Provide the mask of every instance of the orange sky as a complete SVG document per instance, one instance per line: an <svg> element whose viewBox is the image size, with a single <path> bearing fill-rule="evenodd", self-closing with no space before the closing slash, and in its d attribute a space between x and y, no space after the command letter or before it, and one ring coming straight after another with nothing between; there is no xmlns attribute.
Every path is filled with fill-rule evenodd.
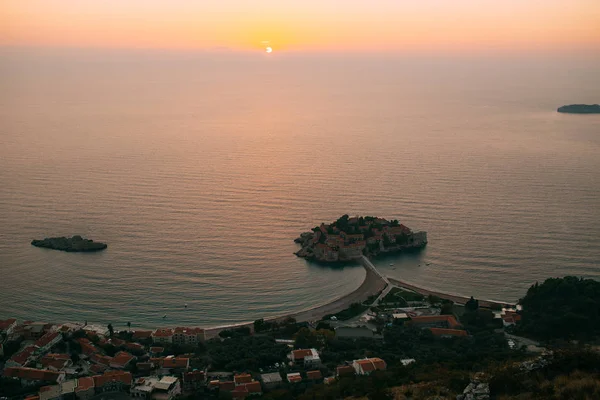
<svg viewBox="0 0 600 400"><path fill-rule="evenodd" d="M510 51L565 50L600 51L600 0L313 0L44 0L0 0L0 45L23 46L131 47L140 48L228 48L236 50L260 49L267 40L275 50L342 51L473 51L494 49Z"/></svg>

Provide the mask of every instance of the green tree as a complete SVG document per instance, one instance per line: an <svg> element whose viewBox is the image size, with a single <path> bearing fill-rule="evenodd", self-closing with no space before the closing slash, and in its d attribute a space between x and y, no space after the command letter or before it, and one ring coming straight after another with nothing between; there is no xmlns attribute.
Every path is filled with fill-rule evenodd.
<svg viewBox="0 0 600 400"><path fill-rule="evenodd" d="M479 304L478 300L474 299L474 298L472 295L471 298L466 302L465 306L465 310L468 311L474 311L478 309L479 308Z"/></svg>

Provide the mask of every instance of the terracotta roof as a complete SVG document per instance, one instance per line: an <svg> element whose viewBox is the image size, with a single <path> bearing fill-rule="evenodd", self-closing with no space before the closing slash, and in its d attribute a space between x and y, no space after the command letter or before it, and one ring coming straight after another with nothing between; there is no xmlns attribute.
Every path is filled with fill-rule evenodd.
<svg viewBox="0 0 600 400"><path fill-rule="evenodd" d="M369 360L359 360L358 359L357 364L359 364L363 372L370 372L375 370L376 369L374 364Z"/></svg>
<svg viewBox="0 0 600 400"><path fill-rule="evenodd" d="M131 385L132 377L131 373L123 371L108 371L102 375L98 375L93 377L95 386L98 387L104 386L106 384L112 382L121 382L127 385Z"/></svg>
<svg viewBox="0 0 600 400"><path fill-rule="evenodd" d="M112 361L112 357L111 357L97 353L96 354L92 354L90 357L90 361L108 366L109 366Z"/></svg>
<svg viewBox="0 0 600 400"><path fill-rule="evenodd" d="M290 373L288 374L287 375L287 380L292 383L297 383L302 381L302 378L300 374L298 373Z"/></svg>
<svg viewBox="0 0 600 400"><path fill-rule="evenodd" d="M432 316L419 316L411 318L411 322L415 324L428 323L446 322L449 328L454 328L460 326L460 325L453 315L436 315Z"/></svg>
<svg viewBox="0 0 600 400"><path fill-rule="evenodd" d="M133 331L133 333L132 337L135 339L141 339L150 338L152 335L152 331L144 331L136 330L138 331Z"/></svg>
<svg viewBox="0 0 600 400"><path fill-rule="evenodd" d="M261 393L262 391L262 389L259 381L254 381L245 384L245 387L249 393Z"/></svg>
<svg viewBox="0 0 600 400"><path fill-rule="evenodd" d="M169 337L173 335L173 333L172 329L168 328L160 328L153 332L152 335L154 337Z"/></svg>
<svg viewBox="0 0 600 400"><path fill-rule="evenodd" d="M93 387L94 387L94 379L91 377L84 377L78 379L77 387L76 387L75 391L78 392L87 390Z"/></svg>
<svg viewBox="0 0 600 400"><path fill-rule="evenodd" d="M223 382L219 382L219 386L220 390L229 391L231 391L235 389L235 383L232 381L225 381Z"/></svg>
<svg viewBox="0 0 600 400"><path fill-rule="evenodd" d="M98 350L88 339L84 338L80 338L76 340L80 343L82 349L82 353L89 356L97 352L98 352Z"/></svg>
<svg viewBox="0 0 600 400"><path fill-rule="evenodd" d="M60 333L58 332L49 332L51 333L47 333L35 342L35 345L39 347L43 347L47 345L57 338L56 337L60 335Z"/></svg>
<svg viewBox="0 0 600 400"><path fill-rule="evenodd" d="M70 360L70 356L67 354L46 354L40 361L41 365L45 367L52 367L58 370L62 369Z"/></svg>
<svg viewBox="0 0 600 400"><path fill-rule="evenodd" d="M187 358L176 357L172 357L170 358L166 358L162 359L161 367L165 368L187 368L189 365L189 359Z"/></svg>
<svg viewBox="0 0 600 400"><path fill-rule="evenodd" d="M305 357L313 355L312 354L312 350L310 349L300 349L298 350L294 350L292 351L293 359L296 360L303 360Z"/></svg>
<svg viewBox="0 0 600 400"><path fill-rule="evenodd" d="M468 336L467 332L464 330L451 329L437 328L429 328L432 333L437 336Z"/></svg>
<svg viewBox="0 0 600 400"><path fill-rule="evenodd" d="M374 365L377 370L385 370L387 366L384 360L383 360L379 358L371 358L370 360L372 361Z"/></svg>
<svg viewBox="0 0 600 400"><path fill-rule="evenodd" d="M112 338L108 341L113 345L118 347L123 345L127 342L123 340L118 338Z"/></svg>
<svg viewBox="0 0 600 400"><path fill-rule="evenodd" d="M163 353L164 351L164 347L150 347L150 352L155 353Z"/></svg>
<svg viewBox="0 0 600 400"><path fill-rule="evenodd" d="M11 318L4 320L0 320L0 331L2 331L6 330L17 321L17 320L13 318Z"/></svg>
<svg viewBox="0 0 600 400"><path fill-rule="evenodd" d="M30 395L26 397L25 396L25 400L38 400L41 398L37 395Z"/></svg>
<svg viewBox="0 0 600 400"><path fill-rule="evenodd" d="M350 376L355 374L355 371L353 367L348 365L344 366L338 366L336 370L337 375L342 376Z"/></svg>
<svg viewBox="0 0 600 400"><path fill-rule="evenodd" d="M248 395L248 391L245 386L239 386L232 390L231 392L232 398L243 399Z"/></svg>
<svg viewBox="0 0 600 400"><path fill-rule="evenodd" d="M322 379L322 375L320 370L315 370L313 371L308 371L306 374L308 379L313 380L317 380Z"/></svg>
<svg viewBox="0 0 600 400"><path fill-rule="evenodd" d="M111 366L116 366L122 368L123 368L135 358L134 356L129 353L122 351L116 354L110 362Z"/></svg>
<svg viewBox="0 0 600 400"><path fill-rule="evenodd" d="M128 349L133 350L137 350L142 351L144 350L144 346L140 345L142 344L129 342L124 346Z"/></svg>
<svg viewBox="0 0 600 400"><path fill-rule="evenodd" d="M36 348L35 346L29 346L25 348L20 352L16 354L11 357L11 360L21 365L22 365L26 364L30 356L35 352Z"/></svg>
<svg viewBox="0 0 600 400"><path fill-rule="evenodd" d="M249 374L240 374L234 376L234 381L236 385L252 382L252 376Z"/></svg>
<svg viewBox="0 0 600 400"><path fill-rule="evenodd" d="M183 374L183 381L186 382L201 382L205 380L205 375L203 371L196 370L198 371L193 371L187 372Z"/></svg>
<svg viewBox="0 0 600 400"><path fill-rule="evenodd" d="M4 370L4 376L9 377L15 377L28 380L46 381L51 382L56 382L61 375L61 373L53 371L47 370L43 370L31 368L16 367L9 367Z"/></svg>
<svg viewBox="0 0 600 400"><path fill-rule="evenodd" d="M90 371L94 372L95 373L103 373L108 367L102 364L95 364L89 367Z"/></svg>

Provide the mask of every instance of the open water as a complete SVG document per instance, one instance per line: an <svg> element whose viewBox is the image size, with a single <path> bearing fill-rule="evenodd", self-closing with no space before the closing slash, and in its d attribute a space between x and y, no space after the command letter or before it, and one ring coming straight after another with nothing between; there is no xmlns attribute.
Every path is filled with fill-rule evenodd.
<svg viewBox="0 0 600 400"><path fill-rule="evenodd" d="M357 288L366 274L361 266L334 268L313 265L295 257L293 239L301 232L346 213L398 218L409 227L429 232L429 245L423 252L375 261L387 275L431 288L490 299L517 300L535 280L569 274L600 279L600 115L567 115L554 112L560 104L600 102L600 61L592 58L471 58L305 55L255 55L3 49L0 60L0 317L52 321L85 321L142 327L186 325L211 326L244 321L324 304ZM31 247L32 238L78 234L110 244L106 251L93 254L72 254Z"/></svg>

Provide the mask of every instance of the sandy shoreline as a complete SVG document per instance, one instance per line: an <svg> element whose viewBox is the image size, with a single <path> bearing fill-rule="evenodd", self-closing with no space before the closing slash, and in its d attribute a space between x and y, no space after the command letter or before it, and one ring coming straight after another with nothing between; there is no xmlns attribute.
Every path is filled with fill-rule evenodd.
<svg viewBox="0 0 600 400"><path fill-rule="evenodd" d="M329 303L304 310L275 317L267 318L264 320L273 321L280 321L288 317L294 317L298 322L313 321L317 321L326 315L336 313L348 308L352 303L365 301L369 296L376 294L385 288L385 282L371 270L365 267L366 273L364 281L356 290ZM205 329L206 339L216 337L220 331L236 327L240 327L247 326L252 328L253 322L251 323L243 323Z"/></svg>

